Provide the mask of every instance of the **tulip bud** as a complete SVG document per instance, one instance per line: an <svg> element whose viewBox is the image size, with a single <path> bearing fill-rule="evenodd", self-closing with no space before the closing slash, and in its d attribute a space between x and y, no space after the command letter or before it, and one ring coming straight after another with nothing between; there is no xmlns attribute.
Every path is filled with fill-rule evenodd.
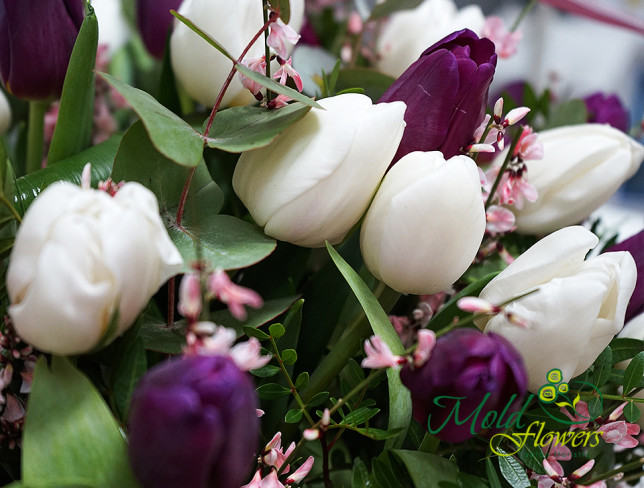
<svg viewBox="0 0 644 488"><path fill-rule="evenodd" d="M493 332L505 337L522 354L528 373L530 390L535 392L547 381L547 372L554 368L560 369L565 382L585 371L623 326L626 309L636 282L636 267L632 256L626 252L605 253L584 261L585 254L599 242L594 234L580 226L564 228L542 239L520 256L486 286L479 297L492 303L503 303L538 287L538 291L504 306L506 314L477 318L474 323L486 332ZM509 322L506 313L515 314L528 322L524 329Z"/></svg>
<svg viewBox="0 0 644 488"><path fill-rule="evenodd" d="M408 106L405 116L407 127L393 162L413 151L441 151L447 159L461 153L461 149L471 143L475 131L484 118L488 92L495 70L497 57L494 51L494 44L488 39L480 39L472 32L466 29L449 35L426 50L416 62L409 67L385 93L378 102L404 101Z"/></svg>
<svg viewBox="0 0 644 488"><path fill-rule="evenodd" d="M42 351L65 355L85 353L123 333L134 321L156 291L166 280L181 270L182 258L163 227L155 195L138 183L127 183L112 197L102 191L81 188L65 182L58 182L47 187L28 209L18 230L12 252L7 275L7 290L12 304L8 310L19 336ZM109 331L108 326L117 311L118 319L116 331Z"/></svg>
<svg viewBox="0 0 644 488"><path fill-rule="evenodd" d="M517 230L521 233L544 234L582 221L614 194L624 181L634 175L644 158L644 147L622 132L607 125L595 124L582 124L541 131L538 138L543 144L543 159L526 162L530 184L536 189L539 196L535 202L528 202L519 210L515 211Z"/></svg>
<svg viewBox="0 0 644 488"><path fill-rule="evenodd" d="M588 122L593 123L608 124L615 128L624 132L628 132L630 125L630 118L628 110L624 107L617 95L608 95L598 92L583 98L588 112Z"/></svg>
<svg viewBox="0 0 644 488"><path fill-rule="evenodd" d="M496 334L484 334L472 329L457 329L439 338L428 361L421 368L413 368L408 365L403 368L400 375L402 382L411 392L414 419L423 425L428 426L436 437L448 442L463 442L482 430L491 427L487 414L494 410L498 416L491 422L507 422L511 414L517 411L526 390L527 378L521 357L508 341ZM462 420L469 417L470 421L458 425L455 419ZM499 418L500 412L504 412L507 417Z"/></svg>
<svg viewBox="0 0 644 488"><path fill-rule="evenodd" d="M133 395L129 417L129 456L135 475L145 488L183 487L200 488L237 488L241 486L252 466L259 436L259 423L256 412L258 404L254 386L249 376L238 369L232 359L224 356L194 356L165 362L148 371L140 381Z"/></svg>
<svg viewBox="0 0 644 488"><path fill-rule="evenodd" d="M162 59L164 54L167 37L174 18L169 10L176 10L181 4L183 0L137 0L137 25L143 41L148 51L157 59Z"/></svg>
<svg viewBox="0 0 644 488"><path fill-rule="evenodd" d="M267 235L304 247L321 247L326 239L333 244L340 242L365 212L383 176L400 141L404 127L403 115L406 105L400 102L373 105L367 96L358 94L345 94L318 101L325 110L314 108L301 120L289 128L269 146L243 153L238 162L233 177L233 189Z"/></svg>
<svg viewBox="0 0 644 488"><path fill-rule="evenodd" d="M452 285L469 267L476 255L484 235L486 220L478 171L474 161L465 156L456 156L447 161L437 152L414 152L404 157L388 172L370 207L363 224L361 234L361 248L365 264L372 273L389 286L402 293L431 294L440 292Z"/></svg>
<svg viewBox="0 0 644 488"><path fill-rule="evenodd" d="M469 5L459 10L452 0L424 0L417 8L399 11L391 15L385 24L378 41L377 52L379 58L377 67L383 72L397 78L422 54L425 49L438 41L445 36L453 32L467 27L479 35L485 23L485 17L479 5Z"/></svg>
<svg viewBox="0 0 644 488"><path fill-rule="evenodd" d="M43 100L60 96L71 53L83 19L85 2L81 0L35 0L27 1L1 0L0 5L0 75L7 91L18 97L33 100Z"/></svg>
<svg viewBox="0 0 644 488"><path fill-rule="evenodd" d="M171 58L173 70L177 78L190 96L205 106L212 106L232 67L231 61L207 43L199 36L182 23L176 23L171 38ZM256 0L185 0L178 11L193 22L216 40L237 60L243 51L264 24L261 2ZM236 76L227 91L222 103L226 105L233 104L244 104L256 101L251 93L245 90L238 76ZM296 32L300 29L304 18L304 0L290 0L291 16L289 24ZM260 36L248 52L244 59L260 58L265 53L264 36Z"/></svg>

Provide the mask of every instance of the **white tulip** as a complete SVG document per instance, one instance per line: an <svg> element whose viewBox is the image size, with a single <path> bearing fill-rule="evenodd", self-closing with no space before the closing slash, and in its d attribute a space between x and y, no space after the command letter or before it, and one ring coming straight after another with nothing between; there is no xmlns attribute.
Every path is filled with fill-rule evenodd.
<svg viewBox="0 0 644 488"><path fill-rule="evenodd" d="M0 90L0 135L5 134L11 125L12 117L12 113L10 105L6 96L4 92Z"/></svg>
<svg viewBox="0 0 644 488"><path fill-rule="evenodd" d="M232 67L232 62L182 23L176 21L171 37L171 61L175 75L190 96L207 107L212 107ZM236 60L248 44L264 24L261 1L256 0L184 0L178 12L188 18L222 45ZM253 95L242 86L239 76L235 76L223 100L224 105L242 105L255 101ZM290 0L291 18L289 24L298 33L304 21L304 0ZM258 58L265 54L263 34L253 45L244 59Z"/></svg>
<svg viewBox="0 0 644 488"><path fill-rule="evenodd" d="M456 156L446 161L440 151L428 152L413 152L400 159L387 174L368 211L361 232L361 248L365 264L372 273L386 284L401 293L432 294L444 290L453 284L469 267L476 255L484 234L486 221L478 170L473 160L465 156Z"/></svg>
<svg viewBox="0 0 644 488"><path fill-rule="evenodd" d="M358 94L345 94L318 101L325 110L314 108L301 120L285 131L269 146L241 154L233 178L234 190L267 235L305 247L322 247L326 239L333 244L340 242L363 215L398 147L405 127L403 118L406 106L403 102L386 103L374 105L367 96Z"/></svg>
<svg viewBox="0 0 644 488"><path fill-rule="evenodd" d="M378 42L377 50L379 58L378 68L383 72L397 78L428 48L447 35L460 29L468 28L479 35L485 22L485 18L481 9L478 5L469 5L459 11L452 0L426 0L414 9L399 11L393 14L386 23Z"/></svg>
<svg viewBox="0 0 644 488"><path fill-rule="evenodd" d="M586 253L598 244L598 239L594 234L580 226L567 227L545 237L520 256L482 290L480 298L497 305L519 295L538 288L536 292L509 304L505 310L526 322L526 328L511 323L504 314L475 320L476 325L485 331L500 334L510 341L521 354L528 372L529 390L536 392L546 381L547 372L556 367L562 371L563 381L567 381L586 370L615 335L622 329L627 305L635 286L637 272L634 260L629 252L610 252L585 260Z"/></svg>
<svg viewBox="0 0 644 488"><path fill-rule="evenodd" d="M608 125L596 124L582 124L541 131L538 138L543 144L544 159L527 161L528 181L538 191L538 198L534 203L526 202L522 209L515 209L517 230L522 233L546 234L566 226L579 223L610 198L623 182L635 174L644 158L644 146L622 132Z"/></svg>
<svg viewBox="0 0 644 488"><path fill-rule="evenodd" d="M9 313L19 336L42 351L65 355L85 353L123 333L134 321L153 295L166 280L182 269L182 258L163 227L155 196L139 183L126 183L113 197L102 191L81 188L66 182L57 182L45 189L28 209L17 233L7 275L7 288L11 303ZM118 315L117 330L108 334L108 326L116 311Z"/></svg>

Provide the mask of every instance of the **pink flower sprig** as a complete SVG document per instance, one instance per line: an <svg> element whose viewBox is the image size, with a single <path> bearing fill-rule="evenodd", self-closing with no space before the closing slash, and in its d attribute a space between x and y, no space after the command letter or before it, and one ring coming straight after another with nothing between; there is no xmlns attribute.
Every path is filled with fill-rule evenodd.
<svg viewBox="0 0 644 488"><path fill-rule="evenodd" d="M596 462L592 459L576 470L569 476L565 478L563 469L557 460L550 458L542 461L546 474L541 476L533 472L530 478L538 481L538 488L606 488L606 481L599 481L589 485L581 485L576 482L589 472Z"/></svg>
<svg viewBox="0 0 644 488"><path fill-rule="evenodd" d="M284 23L280 18L270 25L270 33L265 43L270 47L273 48L277 55L283 59L287 58L291 47L295 45L299 40L301 36L290 26Z"/></svg>
<svg viewBox="0 0 644 488"><path fill-rule="evenodd" d="M491 40L495 45L495 51L499 57L506 59L511 57L517 52L519 43L523 37L521 32L517 30L513 32L507 28L502 18L495 16L488 16L482 30L481 35Z"/></svg>
<svg viewBox="0 0 644 488"><path fill-rule="evenodd" d="M394 355L388 345L377 335L371 336L364 344L364 348L366 356L361 363L361 367L373 369L392 368L397 369L406 364L412 364L416 367L420 367L427 362L436 343L436 337L434 331L426 329L420 329L417 335L418 344L411 356L404 356Z"/></svg>
<svg viewBox="0 0 644 488"><path fill-rule="evenodd" d="M474 143L465 150L468 152L495 152L494 142L500 151L504 149L506 129L523 119L530 109L526 107L520 107L510 110L507 115L503 118L503 107L504 103L503 98L499 98L495 103L493 115L487 114L481 124L476 130L474 134Z"/></svg>
<svg viewBox="0 0 644 488"><path fill-rule="evenodd" d="M526 320L507 310L504 305L495 305L485 300L475 297L463 297L457 301L457 307L464 311L474 314L496 316L494 315L503 314L509 322L521 328L528 328L529 324Z"/></svg>

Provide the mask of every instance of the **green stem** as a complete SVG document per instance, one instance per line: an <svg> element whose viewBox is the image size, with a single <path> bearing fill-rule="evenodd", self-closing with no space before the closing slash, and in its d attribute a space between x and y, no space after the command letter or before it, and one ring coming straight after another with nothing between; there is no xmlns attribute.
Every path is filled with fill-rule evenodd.
<svg viewBox="0 0 644 488"><path fill-rule="evenodd" d="M43 158L44 136L44 116L49 106L49 102L35 101L29 102L29 112L27 142L27 151L26 174L29 174L41 168Z"/></svg>
<svg viewBox="0 0 644 488"><path fill-rule="evenodd" d="M270 65L271 59L270 49L267 43L269 33L267 28L264 32L264 36L266 69L266 77L270 79L271 77L271 69ZM269 6L267 0L263 0L263 14L264 24L267 25L269 20ZM266 92L266 101L267 103L271 101L273 93L267 87Z"/></svg>
<svg viewBox="0 0 644 488"><path fill-rule="evenodd" d="M20 223L22 222L22 219L20 215L16 210L14 207L5 196L5 195L0 194L0 200L9 210L17 221Z"/></svg>
<svg viewBox="0 0 644 488"><path fill-rule="evenodd" d="M638 459L607 472L592 478L588 481L584 482L584 486L591 485L596 482L608 479L618 474L635 469L640 468L644 463L644 458L638 458Z"/></svg>
<svg viewBox="0 0 644 488"><path fill-rule="evenodd" d="M536 5L537 1L538 0L531 0L523 9L520 13L513 25L510 32L514 32L519 26L522 21L532 8Z"/></svg>
<svg viewBox="0 0 644 488"><path fill-rule="evenodd" d="M630 402L640 403L644 403L644 398L632 397L616 395L608 394L602 392L600 396L604 399L613 400L623 402L627 401ZM587 398L597 396L593 393L584 392L580 392L583 396Z"/></svg>
<svg viewBox="0 0 644 488"><path fill-rule="evenodd" d="M515 149L522 134L522 129L517 134L513 140L507 155L490 191L488 198L485 204L486 211L489 208L493 201L503 175L507 168L510 162L513 158L513 154Z"/></svg>

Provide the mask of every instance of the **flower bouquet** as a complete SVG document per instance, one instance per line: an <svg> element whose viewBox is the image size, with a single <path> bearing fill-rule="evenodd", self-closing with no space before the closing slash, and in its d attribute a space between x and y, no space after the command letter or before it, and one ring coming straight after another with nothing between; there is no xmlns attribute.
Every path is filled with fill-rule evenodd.
<svg viewBox="0 0 644 488"><path fill-rule="evenodd" d="M525 81L502 87L492 84L505 58L522 56L521 29L539 2L528 1L512 26L472 5L458 10L450 0L317 1L291 0L138 0L135 4L94 0L0 1L0 131L0 251L2 260L0 344L0 480L10 487L282 488L289 487L624 487L638 484L644 462L639 439L644 378L644 230L624 239L593 215L637 171L644 157L641 133L618 98L600 92L575 99ZM543 4L643 34L644 22L589 1L543 0Z"/></svg>

